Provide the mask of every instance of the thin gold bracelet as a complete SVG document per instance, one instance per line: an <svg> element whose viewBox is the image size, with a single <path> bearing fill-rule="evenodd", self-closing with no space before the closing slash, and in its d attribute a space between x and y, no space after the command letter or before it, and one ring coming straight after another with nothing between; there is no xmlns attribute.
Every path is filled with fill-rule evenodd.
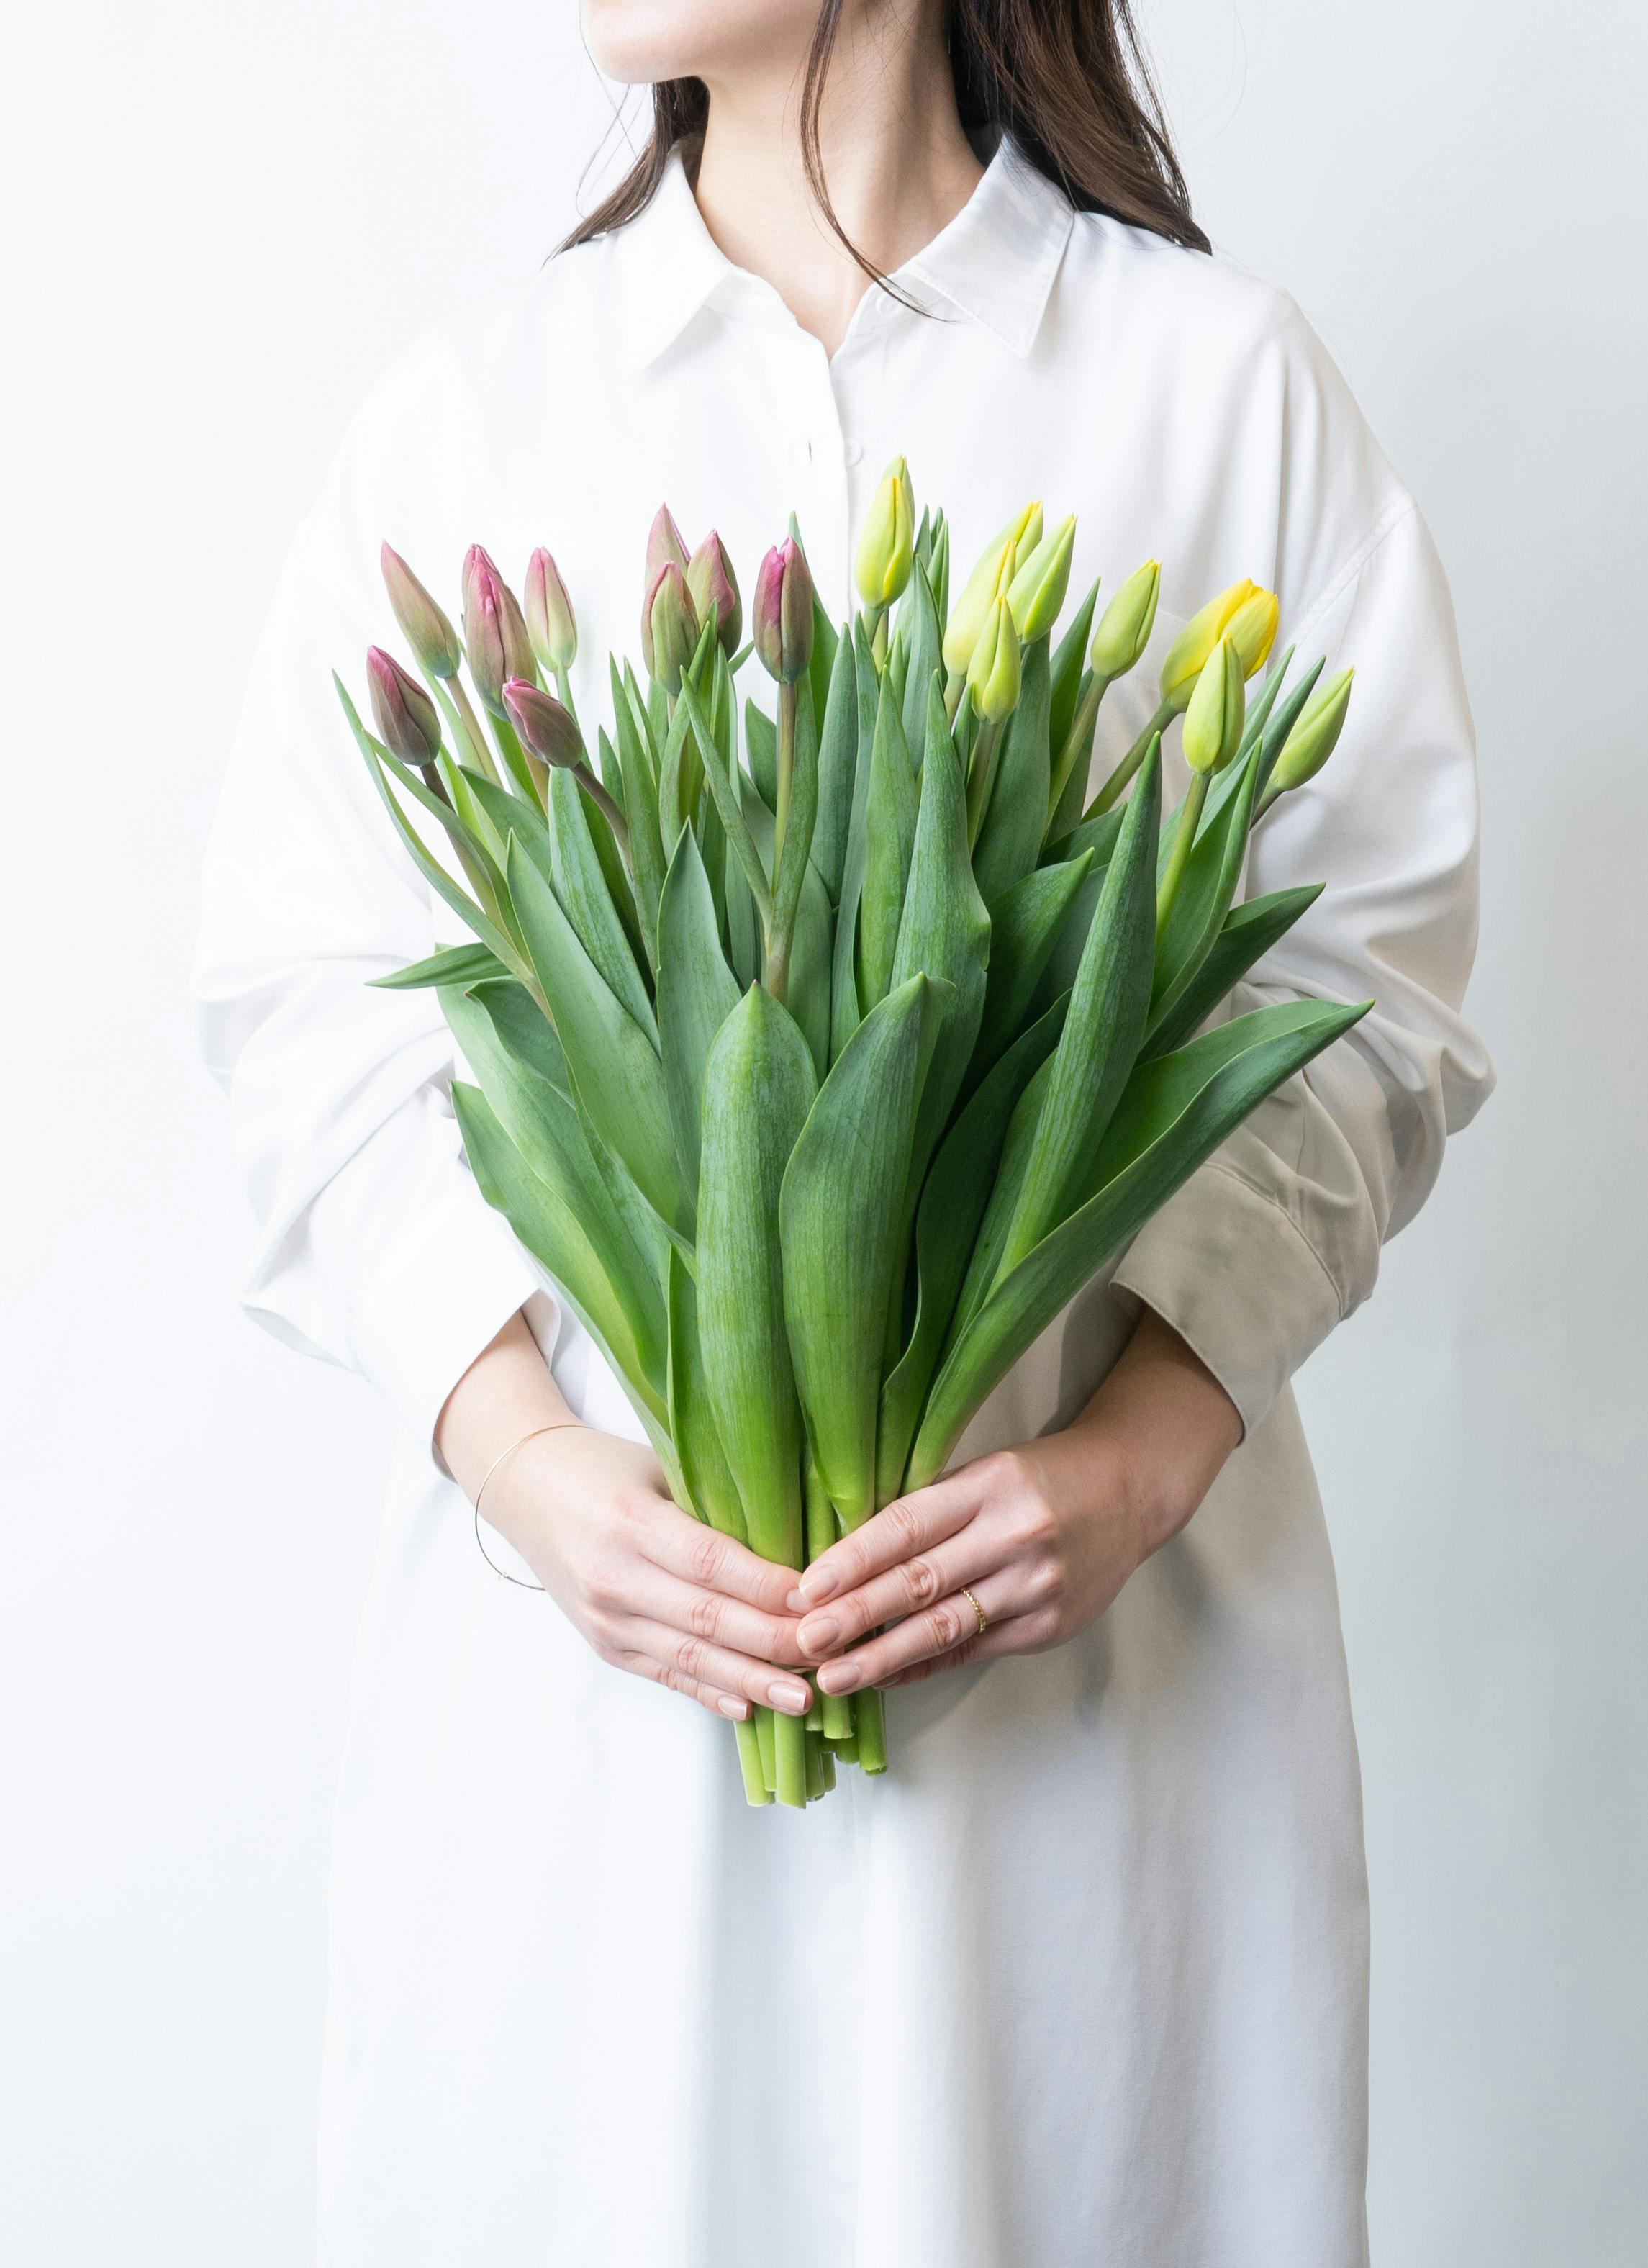
<svg viewBox="0 0 1648 2268"><path fill-rule="evenodd" d="M485 1562L498 1579L533 1591L543 1591L544 1586L512 1575L492 1561L481 1535L481 1500L486 1487L502 1465L527 1442L544 1434L562 1430L588 1430L585 1421L573 1418L552 1423L529 1430L506 1447L493 1461L483 1476L474 1499L474 1525L476 1544Z"/></svg>

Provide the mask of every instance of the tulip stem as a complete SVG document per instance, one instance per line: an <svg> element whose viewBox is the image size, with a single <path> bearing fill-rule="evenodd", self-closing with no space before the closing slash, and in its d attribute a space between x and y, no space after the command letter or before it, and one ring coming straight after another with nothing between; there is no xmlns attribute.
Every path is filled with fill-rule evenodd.
<svg viewBox="0 0 1648 2268"><path fill-rule="evenodd" d="M578 719L570 686L570 673L563 667L557 667L554 673L555 680L558 697L576 723Z"/></svg>
<svg viewBox="0 0 1648 2268"><path fill-rule="evenodd" d="M471 764L494 784L503 785L502 778L461 680L455 676L447 681L449 696L447 705L451 711L455 732L467 747Z"/></svg>
<svg viewBox="0 0 1648 2268"><path fill-rule="evenodd" d="M773 1712L776 1784L775 1792L779 1804L792 1808L805 1808L808 1800L807 1768L807 1734L802 1719L782 1712Z"/></svg>
<svg viewBox="0 0 1648 2268"><path fill-rule="evenodd" d="M735 1721L738 1751L747 1801L752 1808L763 1807L772 1801L772 1793L765 1780L758 1727L752 1718Z"/></svg>
<svg viewBox="0 0 1648 2268"><path fill-rule="evenodd" d="M1189 787L1181 809L1169 860L1159 890L1157 917L1157 933L1159 941L1166 932L1200 821L1210 774L1197 771L1191 776Z"/></svg>
<svg viewBox="0 0 1648 2268"><path fill-rule="evenodd" d="M831 1695L827 1693L822 1696L821 1705L822 1729L825 1739L838 1743L852 1741L855 1735L854 1703L851 1695Z"/></svg>
<svg viewBox="0 0 1648 2268"><path fill-rule="evenodd" d="M605 817L627 865L631 865L629 828L624 814L614 798L586 762L580 762L571 767L573 777L579 787Z"/></svg>
<svg viewBox="0 0 1648 2268"><path fill-rule="evenodd" d="M965 673L953 673L947 674L944 695L945 708L948 720L954 725L967 682Z"/></svg>
<svg viewBox="0 0 1648 2268"><path fill-rule="evenodd" d="M1152 739L1166 729L1176 711L1171 701L1163 700L1147 725L1083 814L1084 821L1101 814L1113 807L1135 777L1147 753Z"/></svg>
<svg viewBox="0 0 1648 2268"><path fill-rule="evenodd" d="M889 648L889 616L887 608L872 609L871 644L872 655L879 675L885 673Z"/></svg>
<svg viewBox="0 0 1648 2268"><path fill-rule="evenodd" d="M793 782L798 696L795 682L781 682L778 688L776 747L776 824L774 858L774 873L776 878L787 828Z"/></svg>
<svg viewBox="0 0 1648 2268"><path fill-rule="evenodd" d="M1085 751L1090 750L1100 706L1112 680L1096 674L1091 675L1079 700L1070 726L1053 769L1049 799L1049 822L1059 804L1075 767Z"/></svg>
<svg viewBox="0 0 1648 2268"><path fill-rule="evenodd" d="M872 1775L888 1769L883 1697L879 1690L872 1687L860 1691L855 1697L855 1718L860 1769Z"/></svg>

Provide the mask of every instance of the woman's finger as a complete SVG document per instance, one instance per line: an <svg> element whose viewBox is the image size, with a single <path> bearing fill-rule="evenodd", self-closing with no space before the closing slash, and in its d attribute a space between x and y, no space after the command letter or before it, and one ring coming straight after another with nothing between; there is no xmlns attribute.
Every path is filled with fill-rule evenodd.
<svg viewBox="0 0 1648 2268"><path fill-rule="evenodd" d="M877 1626L899 1621L998 1573L1017 1548L984 1520L969 1520L944 1543L900 1561L887 1572L829 1601L824 1608L806 1613L795 1634L802 1657L819 1661L839 1653Z"/></svg>
<svg viewBox="0 0 1648 2268"><path fill-rule="evenodd" d="M992 1624L982 1637L977 1636L940 1655L931 1656L879 1681L881 1690L890 1690L923 1682L944 1672L1004 1655L1040 1649L1028 1635L1034 1624L1033 1616L1017 1616Z"/></svg>
<svg viewBox="0 0 1648 2268"><path fill-rule="evenodd" d="M790 1596L793 1612L815 1608L955 1534L973 1515L980 1503L980 1484L964 1470L891 1503L851 1533L831 1546L804 1572Z"/></svg>
<svg viewBox="0 0 1648 2268"><path fill-rule="evenodd" d="M625 1587L625 1608L632 1614L668 1626L677 1632L764 1662L768 1667L800 1661L796 1620L791 1616L775 1616L718 1592L704 1589L644 1561L638 1564Z"/></svg>
<svg viewBox="0 0 1648 2268"><path fill-rule="evenodd" d="M660 1498L656 1516L648 1516L640 1525L641 1549L654 1564L700 1587L739 1599L774 1615L785 1615L787 1601L796 1581L796 1570L761 1559L744 1545L708 1527L666 1500Z"/></svg>
<svg viewBox="0 0 1648 2268"><path fill-rule="evenodd" d="M916 1661L954 1651L967 1660L993 1625L1004 1622L1025 1605L1019 1570L1008 1570L970 1587L985 1618L986 1631L981 1634L974 1603L960 1593L949 1595L854 1648L850 1653L822 1663L816 1675L820 1690L835 1696L881 1683Z"/></svg>
<svg viewBox="0 0 1648 2268"><path fill-rule="evenodd" d="M806 1682L791 1672L777 1671L769 1664L712 1644L665 1624L636 1619L625 1627L623 1650L642 1654L661 1672L660 1681L682 1689L688 1683L769 1706L790 1716L806 1716L813 1698Z"/></svg>

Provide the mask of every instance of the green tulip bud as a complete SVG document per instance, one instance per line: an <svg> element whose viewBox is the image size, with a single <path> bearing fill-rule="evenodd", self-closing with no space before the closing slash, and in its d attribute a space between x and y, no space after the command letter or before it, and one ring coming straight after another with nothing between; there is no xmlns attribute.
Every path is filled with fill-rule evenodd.
<svg viewBox="0 0 1648 2268"><path fill-rule="evenodd" d="M757 653L768 673L782 684L793 684L806 674L812 658L813 637L813 585L805 557L794 538L788 538L768 552L758 572L753 609L752 632Z"/></svg>
<svg viewBox="0 0 1648 2268"><path fill-rule="evenodd" d="M1270 793L1299 787L1321 770L1336 745L1349 705L1354 670L1347 667L1318 689L1293 725L1270 775Z"/></svg>
<svg viewBox="0 0 1648 2268"><path fill-rule="evenodd" d="M742 602L731 560L717 534L712 531L692 555L686 571L687 586L700 624L714 616L717 624L717 639L729 658L738 652L742 629Z"/></svg>
<svg viewBox="0 0 1648 2268"><path fill-rule="evenodd" d="M438 712L423 687L387 652L375 645L368 650L367 663L371 703L380 739L400 762L421 771L433 766L441 750L442 737Z"/></svg>
<svg viewBox="0 0 1648 2268"><path fill-rule="evenodd" d="M1018 542L1011 529L998 535L980 558L950 613L943 644L943 658L947 673L953 678L964 677L967 671L973 651L997 598L1005 595L1017 572Z"/></svg>
<svg viewBox="0 0 1648 2268"><path fill-rule="evenodd" d="M405 562L386 541L380 548L380 569L396 620L420 665L437 679L448 680L457 674L462 656L452 623Z"/></svg>
<svg viewBox="0 0 1648 2268"><path fill-rule="evenodd" d="M1241 658L1232 637L1222 637L1196 682L1185 715L1182 746L1185 760L1193 773L1209 777L1217 772L1234 756L1242 737L1246 707Z"/></svg>
<svg viewBox="0 0 1648 2268"><path fill-rule="evenodd" d="M856 584L865 608L881 611L894 602L909 585L914 554L914 497L906 460L901 455L893 460L883 475L865 520L855 557Z"/></svg>
<svg viewBox="0 0 1648 2268"><path fill-rule="evenodd" d="M1206 664L1237 611L1258 587L1247 578L1224 590L1193 615L1174 638L1163 662L1160 681L1161 699L1173 712L1183 714Z"/></svg>
<svg viewBox="0 0 1648 2268"><path fill-rule="evenodd" d="M1279 620L1279 601L1275 592L1255 587L1230 617L1224 632L1235 644L1242 664L1244 677L1250 680L1263 664L1272 648Z"/></svg>
<svg viewBox="0 0 1648 2268"><path fill-rule="evenodd" d="M1156 615L1160 584L1160 565L1153 558L1134 571L1109 600L1094 631L1089 659L1095 675L1108 683L1128 674L1139 661L1149 642Z"/></svg>
<svg viewBox="0 0 1648 2268"><path fill-rule="evenodd" d="M996 599L970 657L967 681L975 711L985 724L1000 724L1018 703L1021 681L1020 642L1006 596Z"/></svg>
<svg viewBox="0 0 1648 2268"><path fill-rule="evenodd" d="M659 568L648 593L642 620L642 646L645 670L672 694L679 692L682 674L696 646L700 626L682 569L670 560Z"/></svg>
<svg viewBox="0 0 1648 2268"><path fill-rule="evenodd" d="M527 569L524 612L531 644L542 668L557 676L570 670L578 652L578 632L573 608L556 565L548 550L541 548L533 553Z"/></svg>
<svg viewBox="0 0 1648 2268"><path fill-rule="evenodd" d="M1026 644L1049 633L1063 605L1068 588L1077 522L1072 515L1041 540L1017 571L1006 595L1020 639Z"/></svg>

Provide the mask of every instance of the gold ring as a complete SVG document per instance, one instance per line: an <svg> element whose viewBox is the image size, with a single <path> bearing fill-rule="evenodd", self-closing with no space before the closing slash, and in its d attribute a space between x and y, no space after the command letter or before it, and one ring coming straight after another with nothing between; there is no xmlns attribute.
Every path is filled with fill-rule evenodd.
<svg viewBox="0 0 1648 2268"><path fill-rule="evenodd" d="M988 1618L979 1602L971 1590L965 1587L960 1587L960 1594L971 1605L977 1621L977 1634L981 1638L986 1632L989 1626Z"/></svg>

